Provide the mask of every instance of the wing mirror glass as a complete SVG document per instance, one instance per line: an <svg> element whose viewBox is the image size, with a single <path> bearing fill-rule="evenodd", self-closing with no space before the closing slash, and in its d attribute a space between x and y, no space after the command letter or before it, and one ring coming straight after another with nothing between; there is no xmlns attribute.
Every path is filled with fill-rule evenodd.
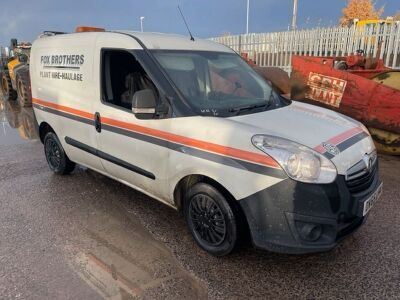
<svg viewBox="0 0 400 300"><path fill-rule="evenodd" d="M149 89L145 89L143 90L138 91L133 95L132 104L132 111L138 119L149 119L153 118L156 111L156 98L154 93L153 90Z"/></svg>

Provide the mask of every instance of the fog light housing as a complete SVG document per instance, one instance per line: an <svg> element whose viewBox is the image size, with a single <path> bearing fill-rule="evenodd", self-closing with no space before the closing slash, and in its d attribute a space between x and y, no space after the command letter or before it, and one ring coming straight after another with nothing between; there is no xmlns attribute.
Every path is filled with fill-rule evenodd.
<svg viewBox="0 0 400 300"><path fill-rule="evenodd" d="M302 239L309 242L314 242L318 240L322 235L323 231L323 226L319 224L311 223L298 222L297 227L298 225L298 231L301 238Z"/></svg>

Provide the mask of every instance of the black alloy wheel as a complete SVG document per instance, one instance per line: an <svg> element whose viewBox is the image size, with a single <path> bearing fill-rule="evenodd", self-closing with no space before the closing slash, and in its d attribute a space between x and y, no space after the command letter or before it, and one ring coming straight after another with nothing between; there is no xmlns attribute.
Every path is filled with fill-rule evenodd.
<svg viewBox="0 0 400 300"><path fill-rule="evenodd" d="M47 139L45 145L45 154L48 162L52 170L56 170L60 168L61 164L61 150L56 142L52 139Z"/></svg>
<svg viewBox="0 0 400 300"><path fill-rule="evenodd" d="M216 256L223 256L232 252L238 241L238 219L235 215L230 205L225 197L218 189L211 185L206 183L197 183L187 191L184 200L184 214L190 231L194 239L200 247L209 253Z"/></svg>
<svg viewBox="0 0 400 300"><path fill-rule="evenodd" d="M48 132L45 137L44 142L44 148L46 159L50 168L54 173L62 175L68 174L72 172L75 167L75 163L69 160L62 146L55 133L51 132Z"/></svg>
<svg viewBox="0 0 400 300"><path fill-rule="evenodd" d="M204 241L213 246L217 246L221 244L224 240L227 232L225 221L223 214L221 210L215 201L207 195L203 194L197 194L191 199L189 206L189 217L194 226L194 229L196 232Z"/></svg>

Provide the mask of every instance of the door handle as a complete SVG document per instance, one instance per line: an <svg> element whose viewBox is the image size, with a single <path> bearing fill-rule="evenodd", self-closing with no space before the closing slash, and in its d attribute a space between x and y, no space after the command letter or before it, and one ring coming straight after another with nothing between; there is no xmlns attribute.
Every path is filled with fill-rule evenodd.
<svg viewBox="0 0 400 300"><path fill-rule="evenodd" d="M100 133L101 131L101 119L99 111L98 113L97 111L94 115L94 123L96 131Z"/></svg>

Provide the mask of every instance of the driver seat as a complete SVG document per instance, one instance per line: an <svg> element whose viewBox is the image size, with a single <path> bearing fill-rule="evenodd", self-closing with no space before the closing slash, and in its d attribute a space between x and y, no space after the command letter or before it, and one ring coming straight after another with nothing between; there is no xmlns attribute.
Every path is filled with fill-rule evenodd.
<svg viewBox="0 0 400 300"><path fill-rule="evenodd" d="M150 80L151 79L148 79L146 75L139 72L135 72L133 73L129 73L125 78L125 86L126 90L121 96L121 106L126 107L124 108L131 109L132 107L132 103L133 95L138 91L145 89L152 89L154 92L154 86Z"/></svg>

